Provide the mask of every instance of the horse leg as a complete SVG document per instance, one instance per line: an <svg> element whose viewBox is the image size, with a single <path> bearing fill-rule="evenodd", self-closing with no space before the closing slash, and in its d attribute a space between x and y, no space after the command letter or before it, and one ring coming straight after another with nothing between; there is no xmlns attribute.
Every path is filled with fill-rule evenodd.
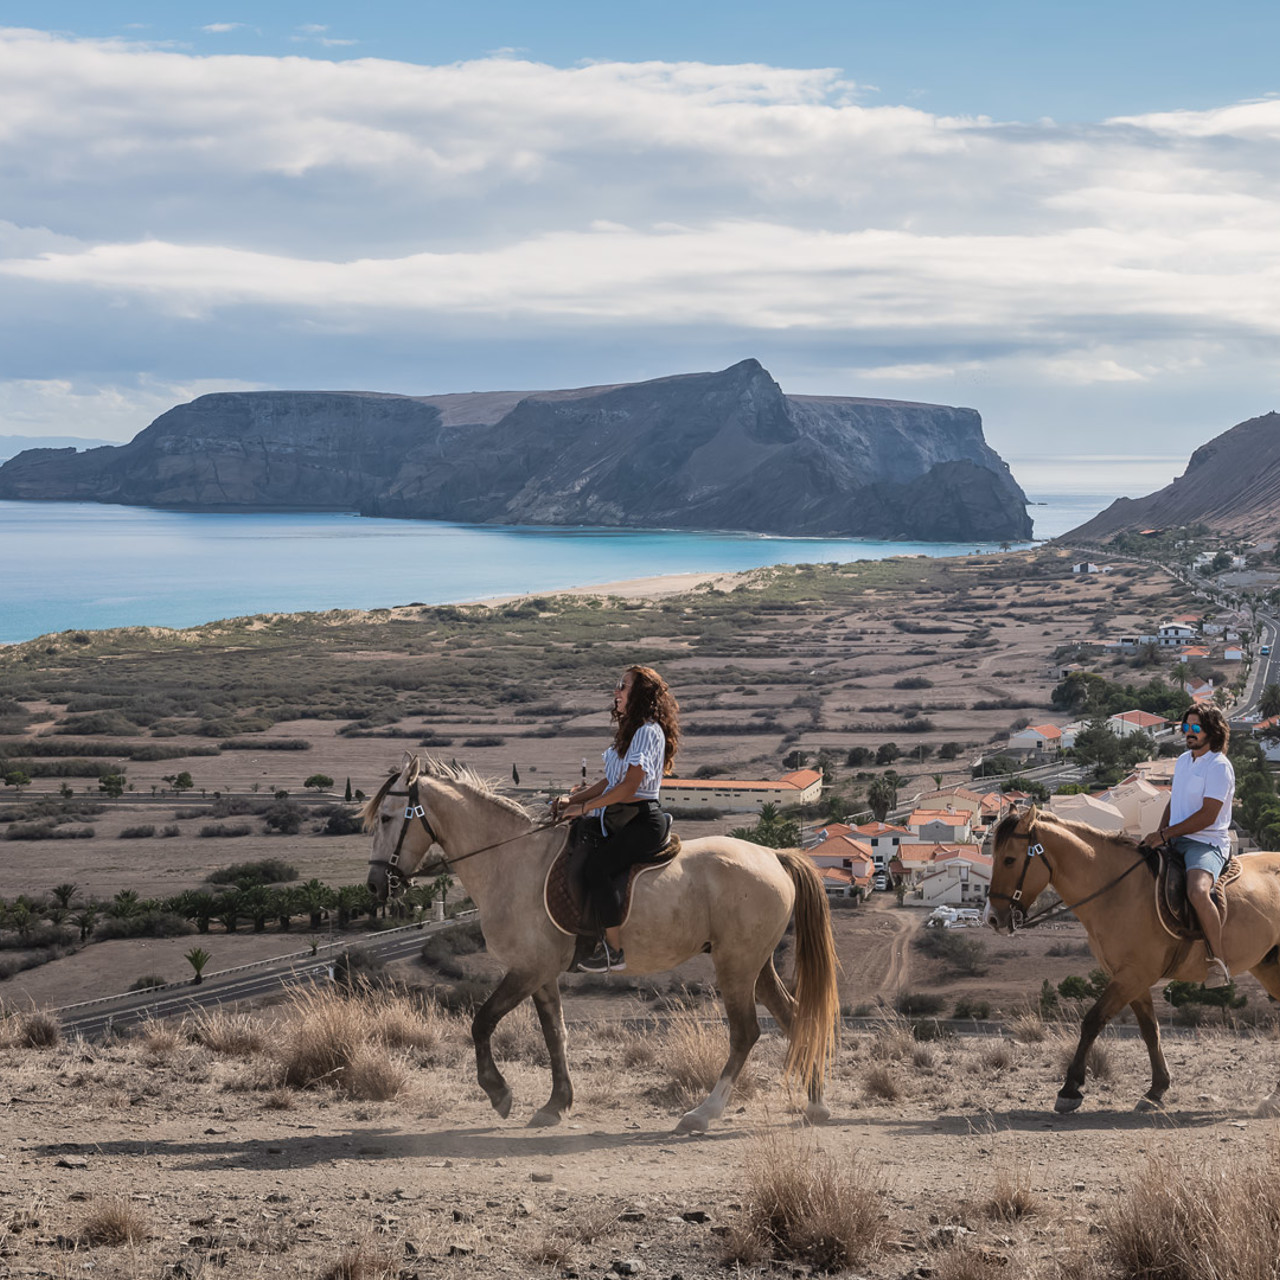
<svg viewBox="0 0 1280 1280"><path fill-rule="evenodd" d="M755 997L758 1002L763 1004L787 1036L791 1038L796 1002L780 980L771 958L761 970L756 982ZM808 1083L808 1103L805 1110L805 1119L812 1124L825 1124L830 1118L830 1111L823 1101L822 1083L816 1073L811 1073Z"/></svg>
<svg viewBox="0 0 1280 1280"><path fill-rule="evenodd" d="M1082 1088L1086 1074L1087 1056L1100 1032L1130 999L1125 989L1113 979L1083 1019L1078 1045L1055 1103L1055 1111L1062 1113L1072 1112L1080 1106L1083 1098Z"/></svg>
<svg viewBox="0 0 1280 1280"><path fill-rule="evenodd" d="M492 1032L503 1017L533 993L538 981L513 970L505 974L499 984L475 1014L472 1024L472 1037L476 1054L478 1082L489 1098L494 1108L504 1120L509 1116L512 1104L512 1094L493 1057L491 1045Z"/></svg>
<svg viewBox="0 0 1280 1280"><path fill-rule="evenodd" d="M558 977L534 991L532 997L540 1022L549 1054L552 1074L552 1091L548 1102L534 1114L529 1123L531 1127L541 1127L559 1124L563 1115L573 1104L573 1090L567 1066L565 1029L562 1016L561 997Z"/></svg>
<svg viewBox="0 0 1280 1280"><path fill-rule="evenodd" d="M677 1126L677 1134L707 1131L710 1122L721 1117L728 1102L733 1086L752 1048L761 1034L750 979L726 982L722 974L717 974L728 1019L730 1052L720 1076L708 1097L697 1107L683 1115Z"/></svg>
<svg viewBox="0 0 1280 1280"><path fill-rule="evenodd" d="M1151 1087L1135 1107L1139 1111L1150 1111L1159 1107L1171 1081L1162 1047L1158 1022L1155 1016L1150 990L1129 1003L1135 1015L1150 1058L1152 1074Z"/></svg>
<svg viewBox="0 0 1280 1280"><path fill-rule="evenodd" d="M1260 962L1250 970L1274 1000L1280 1001L1280 948L1272 947ZM1258 1117L1272 1117L1280 1114L1280 1084L1276 1090L1259 1105L1255 1113Z"/></svg>

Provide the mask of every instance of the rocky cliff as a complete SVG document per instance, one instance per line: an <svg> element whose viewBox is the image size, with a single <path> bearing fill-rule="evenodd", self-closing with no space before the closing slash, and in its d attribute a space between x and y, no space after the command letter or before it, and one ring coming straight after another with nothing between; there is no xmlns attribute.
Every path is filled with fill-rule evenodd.
<svg viewBox="0 0 1280 1280"><path fill-rule="evenodd" d="M536 393L498 392L422 397L369 393L251 392L208 395L166 412L127 445L85 451L30 449L0 467L0 498L95 501L173 507L355 510L370 515L477 522L731 529L787 534L962 541L1027 538L1032 533L1024 496L1002 460L984 441L980 416L972 410L914 403L785 395L759 363L749 359L717 373L683 375L636 384Z"/></svg>
<svg viewBox="0 0 1280 1280"><path fill-rule="evenodd" d="M1138 499L1120 498L1093 519L1061 536L1066 541L1102 542L1123 531L1138 531L1150 528L1171 528L1200 523L1222 533L1250 536L1273 533L1280 520L1280 413L1273 411L1236 425L1195 450L1183 474L1159 491Z"/></svg>

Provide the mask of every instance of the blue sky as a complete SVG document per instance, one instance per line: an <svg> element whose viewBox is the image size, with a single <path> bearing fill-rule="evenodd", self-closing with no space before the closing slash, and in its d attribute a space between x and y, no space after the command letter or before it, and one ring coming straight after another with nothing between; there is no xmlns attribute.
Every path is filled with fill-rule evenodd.
<svg viewBox="0 0 1280 1280"><path fill-rule="evenodd" d="M1275 374L1280 318L1280 71L1280 5L1163 3L777 4L321 4L0 3L0 311L0 433L128 438L171 403L211 389L342 386L416 393L615 382L760 358L787 390L968 404L982 411L991 443L1007 455L1167 457L1171 476L1192 448L1240 419L1280 406Z"/></svg>

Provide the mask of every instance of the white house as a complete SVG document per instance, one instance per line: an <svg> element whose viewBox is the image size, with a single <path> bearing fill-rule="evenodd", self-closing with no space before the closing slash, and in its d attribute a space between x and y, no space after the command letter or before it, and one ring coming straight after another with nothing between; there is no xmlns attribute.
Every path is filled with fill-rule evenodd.
<svg viewBox="0 0 1280 1280"><path fill-rule="evenodd" d="M1192 678L1183 682L1183 689L1193 701L1208 701L1212 700L1214 689L1213 679L1203 680Z"/></svg>
<svg viewBox="0 0 1280 1280"><path fill-rule="evenodd" d="M1182 622L1175 621L1161 624L1157 632L1157 643L1162 647L1180 647L1195 639L1198 633L1194 627Z"/></svg>
<svg viewBox="0 0 1280 1280"><path fill-rule="evenodd" d="M704 808L732 812L757 812L767 803L782 806L809 804L821 798L822 774L816 770L799 770L784 774L779 780L703 779L670 778L663 781L663 799L668 805L678 808Z"/></svg>
<svg viewBox="0 0 1280 1280"><path fill-rule="evenodd" d="M1057 726L1048 724L1030 726L1011 734L1008 741L1008 747L1012 750L1048 752L1056 751L1061 748L1062 732Z"/></svg>
<svg viewBox="0 0 1280 1280"><path fill-rule="evenodd" d="M949 905L954 906L981 907L985 904L990 886L993 862L991 857L976 851L965 850L939 855L935 862L935 868L921 879L916 892L925 906Z"/></svg>
<svg viewBox="0 0 1280 1280"><path fill-rule="evenodd" d="M1227 645L1223 651L1223 660L1229 662L1239 662L1243 661L1244 653L1240 647L1232 645Z"/></svg>
<svg viewBox="0 0 1280 1280"><path fill-rule="evenodd" d="M1072 569L1073 574L1096 574L1100 572L1099 568L1096 564L1089 562L1080 562L1082 563L1073 564Z"/></svg>
<svg viewBox="0 0 1280 1280"><path fill-rule="evenodd" d="M870 850L875 870L882 871L886 869L889 862L899 851L902 846L918 842L920 838L917 833L905 827L876 821L862 824L853 829L852 836Z"/></svg>
<svg viewBox="0 0 1280 1280"><path fill-rule="evenodd" d="M1169 728L1168 723L1163 717L1140 710L1132 710L1107 717L1107 727L1117 736L1126 737L1143 731L1154 736L1162 734Z"/></svg>
<svg viewBox="0 0 1280 1280"><path fill-rule="evenodd" d="M915 833L921 842L944 843L973 843L972 820L968 812L961 810L916 809L905 821L907 827Z"/></svg>

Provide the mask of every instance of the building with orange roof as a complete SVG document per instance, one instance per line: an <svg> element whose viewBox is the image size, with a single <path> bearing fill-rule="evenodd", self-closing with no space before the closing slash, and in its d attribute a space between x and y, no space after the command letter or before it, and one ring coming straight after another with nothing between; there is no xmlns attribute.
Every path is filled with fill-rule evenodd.
<svg viewBox="0 0 1280 1280"><path fill-rule="evenodd" d="M711 809L729 812L758 812L766 804L790 806L814 803L821 798L822 774L816 770L797 770L783 775L778 780L668 778L663 781L662 789L664 802L674 808Z"/></svg>
<svg viewBox="0 0 1280 1280"><path fill-rule="evenodd" d="M905 820L907 825L917 836L921 842L970 843L973 838L973 825L971 817L966 811L954 810L918 809Z"/></svg>
<svg viewBox="0 0 1280 1280"><path fill-rule="evenodd" d="M985 906L990 886L993 862L992 858L973 849L949 851L935 859L935 868L921 879L916 888L916 896L923 905L931 907L942 905L973 907Z"/></svg>
<svg viewBox="0 0 1280 1280"><path fill-rule="evenodd" d="M1109 716L1106 723L1109 729L1118 736L1125 737L1141 732L1156 735L1164 734L1170 727L1169 723L1165 718L1155 714L1136 709Z"/></svg>

